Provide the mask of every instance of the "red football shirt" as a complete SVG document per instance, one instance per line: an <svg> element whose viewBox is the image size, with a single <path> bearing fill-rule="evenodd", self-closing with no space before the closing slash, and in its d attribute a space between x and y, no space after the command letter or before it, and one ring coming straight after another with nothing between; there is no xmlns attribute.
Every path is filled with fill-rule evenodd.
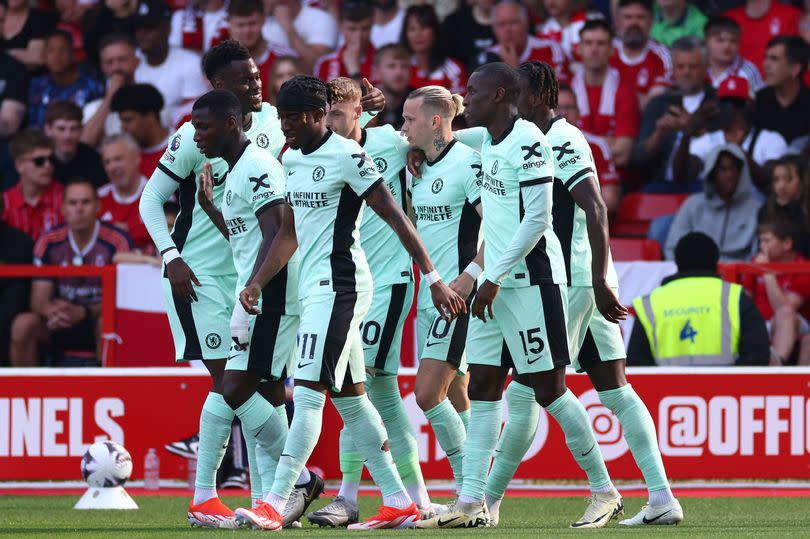
<svg viewBox="0 0 810 539"><path fill-rule="evenodd" d="M594 87L587 87L582 72L575 74L572 80L572 88L576 97L580 115L579 127L584 131L603 137L635 137L638 132L640 121L640 115L637 98L634 89L622 81L618 70L610 67L602 85Z"/></svg>
<svg viewBox="0 0 810 539"><path fill-rule="evenodd" d="M585 132L582 133L589 144L597 171L599 182L602 185L615 185L620 183L620 178L613 160L608 143L604 138Z"/></svg>
<svg viewBox="0 0 810 539"><path fill-rule="evenodd" d="M565 54L560 44L556 41L549 39L542 39L535 36L529 36L526 47L521 55L518 63L521 64L531 61L538 61L547 63L553 67L558 79L562 82L568 82L571 78L570 68ZM500 56L501 45L495 44L487 49L488 53L498 56Z"/></svg>
<svg viewBox="0 0 810 539"><path fill-rule="evenodd" d="M129 197L120 197L112 184L107 184L98 189L99 204L99 219L103 222L109 223L125 230L133 241L134 248L148 254L154 253L155 248L140 216L139 205L141 194L147 182L147 178L142 175L139 187L135 194Z"/></svg>
<svg viewBox="0 0 810 539"><path fill-rule="evenodd" d="M2 218L7 224L24 232L36 241L44 233L62 223L61 209L63 188L61 184L53 181L43 193L35 205L29 205L25 200L21 191L19 183L3 193L4 209Z"/></svg>
<svg viewBox="0 0 810 539"><path fill-rule="evenodd" d="M776 279L781 289L785 292L795 293L805 299L805 304L800 310L805 317L807 317L808 305L806 300L810 299L810 274L777 274ZM774 311L767 296L766 287L762 275L753 279L749 279L745 284L751 291L756 305L765 320L769 320L774 316ZM806 263L810 261L797 254L794 263Z"/></svg>
<svg viewBox="0 0 810 539"><path fill-rule="evenodd" d="M168 146L168 141L151 148L141 149L141 155L140 170L142 175L150 178L152 174L157 167L158 163L166 150Z"/></svg>
<svg viewBox="0 0 810 539"><path fill-rule="evenodd" d="M758 19L754 19L748 16L744 5L727 11L725 15L736 21L740 25L742 33L739 54L755 64L762 74L762 65L768 41L779 35L793 35L798 34L798 27L802 12L797 8L774 0L764 15Z"/></svg>
<svg viewBox="0 0 810 539"><path fill-rule="evenodd" d="M410 84L411 88L418 88L430 85L437 85L445 87L452 93L462 94L466 92L467 74L462 64L452 58L447 58L437 69L430 73L420 70L416 65L414 59L412 62Z"/></svg>
<svg viewBox="0 0 810 539"><path fill-rule="evenodd" d="M339 77L348 77L355 74L349 72L343 60L343 56L345 51L345 45L333 53L320 57L314 66L314 75L324 81L330 81ZM375 51L374 47L369 45L370 48L366 55L360 59L360 75L368 79L369 81L374 82L374 71L373 66Z"/></svg>
<svg viewBox="0 0 810 539"><path fill-rule="evenodd" d="M654 86L669 86L671 77L672 65L668 49L657 42L649 41L641 55L633 59L628 58L623 52L620 40L614 40L614 52L609 63L619 71L621 81L634 86L637 92L645 94Z"/></svg>

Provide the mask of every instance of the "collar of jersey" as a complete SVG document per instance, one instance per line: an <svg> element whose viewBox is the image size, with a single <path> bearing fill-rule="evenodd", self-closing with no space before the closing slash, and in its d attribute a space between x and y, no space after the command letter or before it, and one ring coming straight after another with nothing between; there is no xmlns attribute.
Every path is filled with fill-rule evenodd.
<svg viewBox="0 0 810 539"><path fill-rule="evenodd" d="M443 159L449 151L454 145L458 140L454 138L453 140L448 143L448 144L437 157L434 161L426 160L427 166L433 166Z"/></svg>
<svg viewBox="0 0 810 539"><path fill-rule="evenodd" d="M247 148L251 143L252 142L248 139L243 145L234 162L234 166L241 158ZM233 167L229 165L228 172L230 172L231 171Z"/></svg>
<svg viewBox="0 0 810 539"><path fill-rule="evenodd" d="M365 144L367 139L367 131L364 127L361 130L361 137L358 143L363 148Z"/></svg>
<svg viewBox="0 0 810 539"><path fill-rule="evenodd" d="M313 149L307 152L304 151L302 147L301 152L304 155L308 155L315 152L323 146L332 135L332 131L329 128L324 136Z"/></svg>
<svg viewBox="0 0 810 539"><path fill-rule="evenodd" d="M498 144L507 138L512 131L516 122L520 118L516 114L512 119L512 123L504 132L498 140L492 138L491 143L493 146Z"/></svg>
<svg viewBox="0 0 810 539"><path fill-rule="evenodd" d="M558 121L558 120L562 120L564 119L562 115L557 115L550 121L547 129L543 130L543 133L546 134L549 132L554 123Z"/></svg>

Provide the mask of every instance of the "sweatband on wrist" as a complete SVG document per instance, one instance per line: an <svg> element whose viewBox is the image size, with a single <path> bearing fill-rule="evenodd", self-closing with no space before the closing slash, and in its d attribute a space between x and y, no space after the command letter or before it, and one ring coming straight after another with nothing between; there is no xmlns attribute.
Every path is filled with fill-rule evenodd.
<svg viewBox="0 0 810 539"><path fill-rule="evenodd" d="M465 268L464 272L469 274L473 279L473 280L477 280L480 275L482 274L483 270L475 261L469 263L467 267Z"/></svg>
<svg viewBox="0 0 810 539"><path fill-rule="evenodd" d="M182 256L177 248L171 248L163 254L162 257L165 265L167 265L172 261Z"/></svg>
<svg viewBox="0 0 810 539"><path fill-rule="evenodd" d="M431 286L437 282L441 280L441 276L439 274L435 269L427 274L423 274L422 278L428 286Z"/></svg>

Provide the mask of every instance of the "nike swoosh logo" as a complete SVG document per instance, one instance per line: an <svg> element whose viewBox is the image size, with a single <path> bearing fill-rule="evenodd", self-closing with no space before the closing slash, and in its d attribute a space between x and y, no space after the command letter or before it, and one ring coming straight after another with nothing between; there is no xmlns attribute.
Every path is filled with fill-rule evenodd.
<svg viewBox="0 0 810 539"><path fill-rule="evenodd" d="M228 356L227 360L230 360L235 358L238 356Z"/></svg>
<svg viewBox="0 0 810 539"><path fill-rule="evenodd" d="M576 528L584 526L592 523L599 522L609 515L610 513L611 512L606 512L606 513L600 516L589 522L583 522L572 524L572 527Z"/></svg>
<svg viewBox="0 0 810 539"><path fill-rule="evenodd" d="M437 345L442 344L441 342L434 342L432 343L428 342L427 344L426 342L426 347L429 347Z"/></svg>
<svg viewBox="0 0 810 539"><path fill-rule="evenodd" d="M373 349L375 347L363 347L364 352L365 351Z"/></svg>
<svg viewBox="0 0 810 539"><path fill-rule="evenodd" d="M540 355L532 360L527 360L527 363L530 365L536 362L540 359Z"/></svg>
<svg viewBox="0 0 810 539"><path fill-rule="evenodd" d="M447 520L443 520L440 518L438 519L437 524L440 527L446 526L455 521L458 520L458 517L454 517L452 518Z"/></svg>
<svg viewBox="0 0 810 539"><path fill-rule="evenodd" d="M288 176L290 176L294 174L295 174L296 171L294 170L292 170L288 172Z"/></svg>
<svg viewBox="0 0 810 539"><path fill-rule="evenodd" d="M582 453L581 456L586 456L594 449L595 445L596 444L593 444L590 449L586 452Z"/></svg>
<svg viewBox="0 0 810 539"><path fill-rule="evenodd" d="M314 363L315 362L308 362L310 363L303 364L303 365L299 363L298 366L299 369L302 369Z"/></svg>
<svg viewBox="0 0 810 539"><path fill-rule="evenodd" d="M673 510L669 510L651 519L647 519L646 517L643 517L643 523L645 524L649 524L654 522L658 520L669 513Z"/></svg>

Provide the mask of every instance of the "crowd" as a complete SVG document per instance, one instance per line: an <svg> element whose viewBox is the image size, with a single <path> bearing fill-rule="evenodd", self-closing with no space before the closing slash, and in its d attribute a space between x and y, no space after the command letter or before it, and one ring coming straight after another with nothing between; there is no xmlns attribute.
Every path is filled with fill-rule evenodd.
<svg viewBox="0 0 810 539"><path fill-rule="evenodd" d="M386 108L375 121L400 128L404 99L412 89L434 83L464 94L468 74L485 62L500 60L516 66L533 59L551 63L561 81L558 111L585 131L597 164L603 195L612 217L620 211L622 196L629 192L691 194L676 215L660 217L649 230L670 259L680 238L692 232L706 233L718 247L721 261L803 262L810 257L810 70L810 1L800 5L769 0L615 0L436 0L425 4L391 0L141 0L0 0L0 166L2 263L98 265L122 261L160 262L138 213L139 195L178 126L189 119L191 103L210 87L201 69L201 55L215 44L232 37L248 48L262 74L264 99L272 102L281 84L297 73L312 73L326 80L342 76L367 79L385 94ZM63 350L95 350L99 312L99 281L88 277L42 280L0 279L0 359L15 365L39 364L40 345L64 341ZM810 362L810 340L799 346L810 330L810 278L765 273L744 283L772 328L772 355L781 362L800 355ZM169 203L165 215L172 222L178 208Z"/></svg>

